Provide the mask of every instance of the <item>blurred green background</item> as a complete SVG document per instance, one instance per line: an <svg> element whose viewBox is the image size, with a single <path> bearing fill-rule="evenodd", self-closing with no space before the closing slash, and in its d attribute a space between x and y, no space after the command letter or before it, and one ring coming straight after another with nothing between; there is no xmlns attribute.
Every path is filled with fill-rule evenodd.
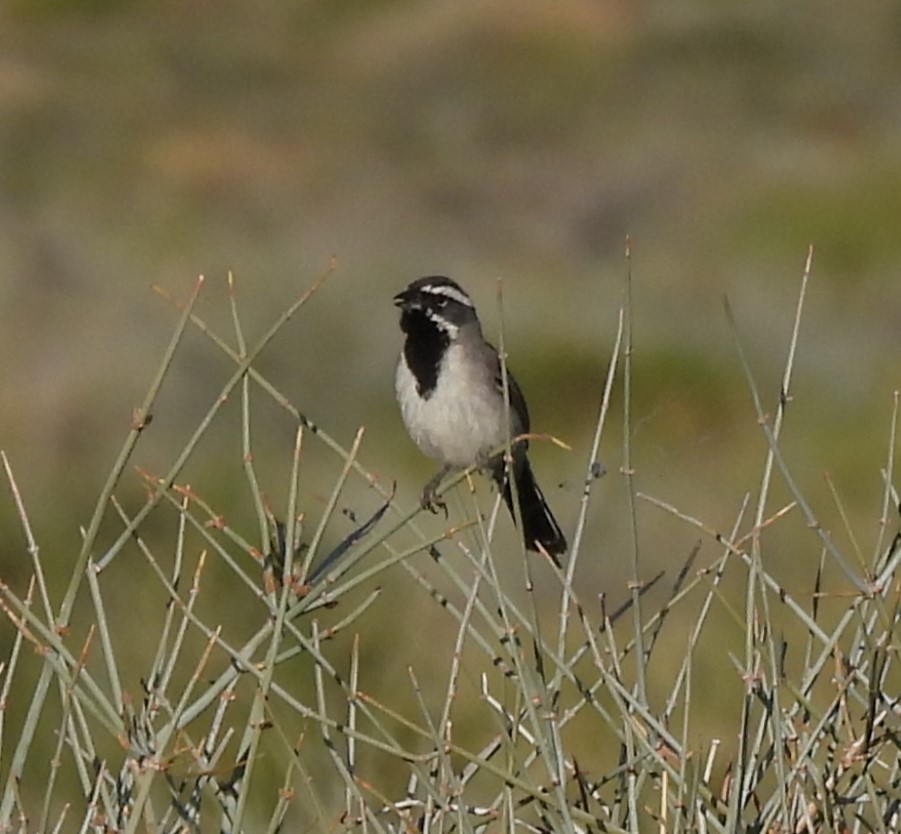
<svg viewBox="0 0 901 834"><path fill-rule="evenodd" d="M421 274L448 273L472 291L490 336L497 336L496 281L503 278L505 337L511 364L530 402L534 428L564 438L572 454L543 445L535 451L539 475L562 524L572 531L626 271L623 241L631 236L634 303L633 430L638 487L728 531L744 493L757 489L765 450L721 306L728 295L769 408L775 407L807 246L816 247L785 437L785 456L823 523L848 544L822 474L830 471L865 553L870 552L878 526L893 393L901 377L901 233L901 10L895 2L631 2L524 0L299 2L87 0L6 0L0 8L0 445L10 457L45 556L64 567L171 332L176 314L149 289L155 284L184 299L198 273L209 277L201 313L228 329L225 274L232 269L248 331L256 334L336 256L337 273L261 358L260 367L306 413L348 446L358 425L368 427L361 460L411 502L432 470L403 432L392 395L393 364L401 340L390 295ZM621 409L616 407L600 454L609 474L597 483L577 585L588 600L604 592L613 606L627 597L629 531L623 479ZM162 473L232 368L197 335L187 341L164 391L141 461ZM775 572L799 596L810 589L819 548L798 516L773 533ZM236 414L222 447L207 442L193 464L192 479L214 499L235 504L240 465ZM644 506L639 518L646 574L681 564L698 535ZM260 422L259 457L275 507L283 499L294 427L275 411ZM29 571L11 501L0 501L0 574L21 591ZM423 629L392 662L407 664L429 650L430 603L394 608L386 601L371 613L370 648L384 638L378 628L407 610ZM301 502L315 518L330 480L302 483ZM363 513L376 502L359 482L347 500ZM311 472L337 472L340 461L329 459ZM705 542L699 567L719 554Z"/></svg>

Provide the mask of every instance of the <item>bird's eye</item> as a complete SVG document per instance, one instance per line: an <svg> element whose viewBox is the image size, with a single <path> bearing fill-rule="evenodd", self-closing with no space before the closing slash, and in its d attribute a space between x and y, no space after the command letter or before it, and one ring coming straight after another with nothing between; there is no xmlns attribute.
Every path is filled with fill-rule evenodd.
<svg viewBox="0 0 901 834"><path fill-rule="evenodd" d="M443 308L447 306L448 300L448 299L443 297L439 297L437 300L437 305L439 308Z"/></svg>

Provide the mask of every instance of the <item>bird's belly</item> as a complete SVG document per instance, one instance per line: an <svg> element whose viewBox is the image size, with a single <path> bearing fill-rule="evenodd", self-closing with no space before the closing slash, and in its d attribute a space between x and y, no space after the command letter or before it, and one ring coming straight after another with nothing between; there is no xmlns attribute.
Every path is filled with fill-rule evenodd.
<svg viewBox="0 0 901 834"><path fill-rule="evenodd" d="M396 384L403 419L409 433L419 448L426 454L442 463L457 467L464 467L483 461L490 452L503 445L507 436L504 420L503 402L495 388L482 389L478 386L453 384L454 375L442 376L428 399L421 398L416 391L415 379L402 362L398 368Z"/></svg>

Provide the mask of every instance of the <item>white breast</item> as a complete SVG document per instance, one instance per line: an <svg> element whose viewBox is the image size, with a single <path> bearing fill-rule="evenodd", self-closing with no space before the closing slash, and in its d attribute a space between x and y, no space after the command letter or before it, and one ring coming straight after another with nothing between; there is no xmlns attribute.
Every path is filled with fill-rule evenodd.
<svg viewBox="0 0 901 834"><path fill-rule="evenodd" d="M424 453L442 463L457 467L465 467L482 460L491 452L506 441L503 398L482 366L474 368L468 363L459 345L453 343L444 355L436 388L428 399L422 399L417 392L415 379L401 356L396 369L395 388L406 428L416 444Z"/></svg>

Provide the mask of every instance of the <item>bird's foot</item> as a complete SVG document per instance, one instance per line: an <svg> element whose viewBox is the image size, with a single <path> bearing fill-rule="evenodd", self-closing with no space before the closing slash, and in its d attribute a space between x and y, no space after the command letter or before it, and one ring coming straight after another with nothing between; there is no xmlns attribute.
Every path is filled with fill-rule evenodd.
<svg viewBox="0 0 901 834"><path fill-rule="evenodd" d="M421 506L436 515L440 510L444 512L446 520L449 516L446 502L441 499L436 493L436 489L427 485L422 494L421 499Z"/></svg>
<svg viewBox="0 0 901 834"><path fill-rule="evenodd" d="M424 487L421 496L421 506L436 515L441 509L445 515L445 520L449 517L447 505L437 494L437 489L448 470L445 466Z"/></svg>

